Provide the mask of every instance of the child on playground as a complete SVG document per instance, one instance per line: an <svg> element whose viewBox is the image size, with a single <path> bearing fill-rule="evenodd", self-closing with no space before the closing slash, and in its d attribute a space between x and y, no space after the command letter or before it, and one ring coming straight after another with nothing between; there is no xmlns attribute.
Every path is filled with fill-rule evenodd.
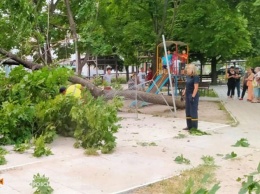
<svg viewBox="0 0 260 194"><path fill-rule="evenodd" d="M176 51L174 51L172 57L172 67L171 65L172 68L171 73L175 74L176 75L180 74L179 73L179 65L180 61L178 55Z"/></svg>
<svg viewBox="0 0 260 194"><path fill-rule="evenodd" d="M145 68L141 67L139 72L138 75L138 80L140 84L140 90L145 91L145 86L146 76L146 72L145 74L144 69Z"/></svg>
<svg viewBox="0 0 260 194"><path fill-rule="evenodd" d="M148 71L146 78L146 81L150 81L150 83L149 83L150 85L153 77L151 66L150 68L149 66Z"/></svg>
<svg viewBox="0 0 260 194"><path fill-rule="evenodd" d="M164 57L162 57L163 72L163 73L167 73L167 66L166 53ZM168 49L167 53L167 57L170 68L171 70L172 62L172 55L170 51Z"/></svg>
<svg viewBox="0 0 260 194"><path fill-rule="evenodd" d="M181 68L181 75L184 75L185 67L187 63L188 59L188 55L185 50L183 50L181 56L180 54Z"/></svg>

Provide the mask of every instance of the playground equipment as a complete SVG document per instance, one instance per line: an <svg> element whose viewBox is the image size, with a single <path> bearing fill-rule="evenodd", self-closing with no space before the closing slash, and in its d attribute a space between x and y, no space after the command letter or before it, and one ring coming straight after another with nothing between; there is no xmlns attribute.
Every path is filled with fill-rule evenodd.
<svg viewBox="0 0 260 194"><path fill-rule="evenodd" d="M176 74L172 74L169 65L172 61L169 61L167 54L167 49L168 47L168 51L170 46L175 46L175 51L178 56L180 55L179 54L178 50L179 46L185 46L186 48L187 55L186 56L186 63L188 62L187 57L188 59L188 53L189 49L187 44L179 41L165 41L164 35L163 36L162 34L163 42L157 45L156 60L156 71L153 78L152 82L150 83L150 87L148 88L146 92L148 92L158 94L160 93L162 97L168 106L169 106L163 96L160 92L163 86L167 83L169 83L168 86L168 95L169 93L169 84L173 94L172 78L176 79L175 80L175 95L171 95L174 107L174 111L176 114L176 108L174 96L177 96L177 92L178 90L177 85L179 73L179 71L176 72ZM162 72L162 61L160 55L161 50L162 46L164 48L165 58L166 56L167 70L169 72ZM136 111L137 109L137 103L138 105L137 96L137 92L136 95L136 100L132 102L130 106L136 106ZM176 59L176 63L177 65L177 61L179 57L178 57ZM170 108L171 112L173 111Z"/></svg>
<svg viewBox="0 0 260 194"><path fill-rule="evenodd" d="M189 54L189 49L188 44L180 41L165 41L166 46L169 50L170 47L175 47L175 49L174 49L177 54L180 55L179 47L180 49L180 47L184 47L187 53L188 56ZM162 71L162 62L161 58L162 54L161 50L163 47L163 42L157 45L156 60L156 73L157 75L161 73ZM176 60L178 60L177 58ZM188 64L188 61L187 62Z"/></svg>
<svg viewBox="0 0 260 194"><path fill-rule="evenodd" d="M175 89L174 95L177 96L178 94L178 80L183 80L183 78L184 76L180 74L180 70L179 68L176 74L176 72L169 77L168 75L163 74L163 70L162 61L161 57L165 51L163 52L162 53L162 49L164 46L164 42L161 42L161 43L157 45L156 60L156 70L154 76L154 81L150 86L146 92L159 93L158 88L160 91L164 85L170 80L171 81L173 80L169 78L172 78L174 79ZM189 48L188 44L180 41L165 41L165 46L166 46L168 50L173 47L174 47L174 51L175 51L177 55L180 56L180 49L182 46L182 50L185 50L188 56L189 54ZM177 57L175 63L177 64L178 62L178 58L180 57ZM168 88L168 95L169 93L169 86ZM155 83L157 86L158 87L155 87ZM187 58L187 62L188 64L188 60Z"/></svg>
<svg viewBox="0 0 260 194"><path fill-rule="evenodd" d="M158 94L164 85L168 82L169 78L167 74L159 74L156 78L152 83L149 88L148 88L146 92L148 92ZM157 84L157 88L156 86Z"/></svg>

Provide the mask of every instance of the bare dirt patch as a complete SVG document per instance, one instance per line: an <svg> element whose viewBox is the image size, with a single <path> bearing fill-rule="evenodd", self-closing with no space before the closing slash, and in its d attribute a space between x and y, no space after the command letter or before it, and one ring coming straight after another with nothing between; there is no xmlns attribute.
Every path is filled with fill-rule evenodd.
<svg viewBox="0 0 260 194"><path fill-rule="evenodd" d="M226 111L221 108L220 102L204 101L200 101L199 104L199 108L198 112L199 116L199 120L203 121L219 123L224 124L229 124L230 122L230 117ZM174 111L172 108L172 113L170 109L167 105L165 105L147 104L143 102L138 102L138 108L136 109L135 103L133 103L133 100L126 100L124 104L124 106L121 110L121 111L126 112L130 112L134 113L137 111L137 113L147 114L157 116L170 117L174 117ZM185 119L185 110L177 110L176 113L176 117ZM146 105L144 106L141 105Z"/></svg>

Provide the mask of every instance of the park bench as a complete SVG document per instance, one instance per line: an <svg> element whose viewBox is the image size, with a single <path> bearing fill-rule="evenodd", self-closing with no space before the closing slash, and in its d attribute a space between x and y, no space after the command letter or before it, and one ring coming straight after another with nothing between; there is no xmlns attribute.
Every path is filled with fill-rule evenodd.
<svg viewBox="0 0 260 194"><path fill-rule="evenodd" d="M204 97L206 93L206 90L208 95L209 93L210 82L200 82L199 85L199 90L204 92Z"/></svg>
<svg viewBox="0 0 260 194"><path fill-rule="evenodd" d="M199 77L202 81L203 79L206 80L212 80L212 75L200 75ZM219 78L217 74L216 77L217 81Z"/></svg>
<svg viewBox="0 0 260 194"><path fill-rule="evenodd" d="M203 79L211 79L211 75L201 75L200 77Z"/></svg>
<svg viewBox="0 0 260 194"><path fill-rule="evenodd" d="M209 93L210 82L201 82L199 83L199 87L198 89L204 93L205 96L206 92L207 92L208 95ZM180 93L181 95L182 90L185 89L186 85L187 84L183 81L179 81L178 84L179 95Z"/></svg>

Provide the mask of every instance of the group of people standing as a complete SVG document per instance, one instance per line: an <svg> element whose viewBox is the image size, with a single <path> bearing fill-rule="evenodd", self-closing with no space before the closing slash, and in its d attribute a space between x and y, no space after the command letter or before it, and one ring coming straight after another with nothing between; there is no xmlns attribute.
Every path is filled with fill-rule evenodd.
<svg viewBox="0 0 260 194"><path fill-rule="evenodd" d="M151 67L148 68L148 71L146 75L146 72L145 72L143 67L141 67L137 75L135 72L131 75L131 76L128 82L128 89L131 90L136 90L136 89L140 90L145 91L145 86L146 82L148 82L152 80L153 76Z"/></svg>
<svg viewBox="0 0 260 194"><path fill-rule="evenodd" d="M226 76L228 80L227 83L228 88L227 95L229 98L233 98L235 94L235 88L237 91L237 95L239 99L239 100L243 100L244 97L247 90L248 90L247 101L254 103L260 102L260 67L256 67L255 69L251 68L248 68L247 71L243 77L239 71L239 68L234 68L232 65L228 71ZM241 79L243 79L242 84L243 89L242 92L241 97L240 95Z"/></svg>
<svg viewBox="0 0 260 194"><path fill-rule="evenodd" d="M182 54L178 54L175 50L172 55L171 53L172 52L168 50L167 53L167 58L166 55L162 57L162 65L164 72L165 73L166 73L167 67L167 59L169 64L170 69L170 73L177 75L184 75L184 73L185 67L188 61L188 55L184 49L182 52Z"/></svg>

